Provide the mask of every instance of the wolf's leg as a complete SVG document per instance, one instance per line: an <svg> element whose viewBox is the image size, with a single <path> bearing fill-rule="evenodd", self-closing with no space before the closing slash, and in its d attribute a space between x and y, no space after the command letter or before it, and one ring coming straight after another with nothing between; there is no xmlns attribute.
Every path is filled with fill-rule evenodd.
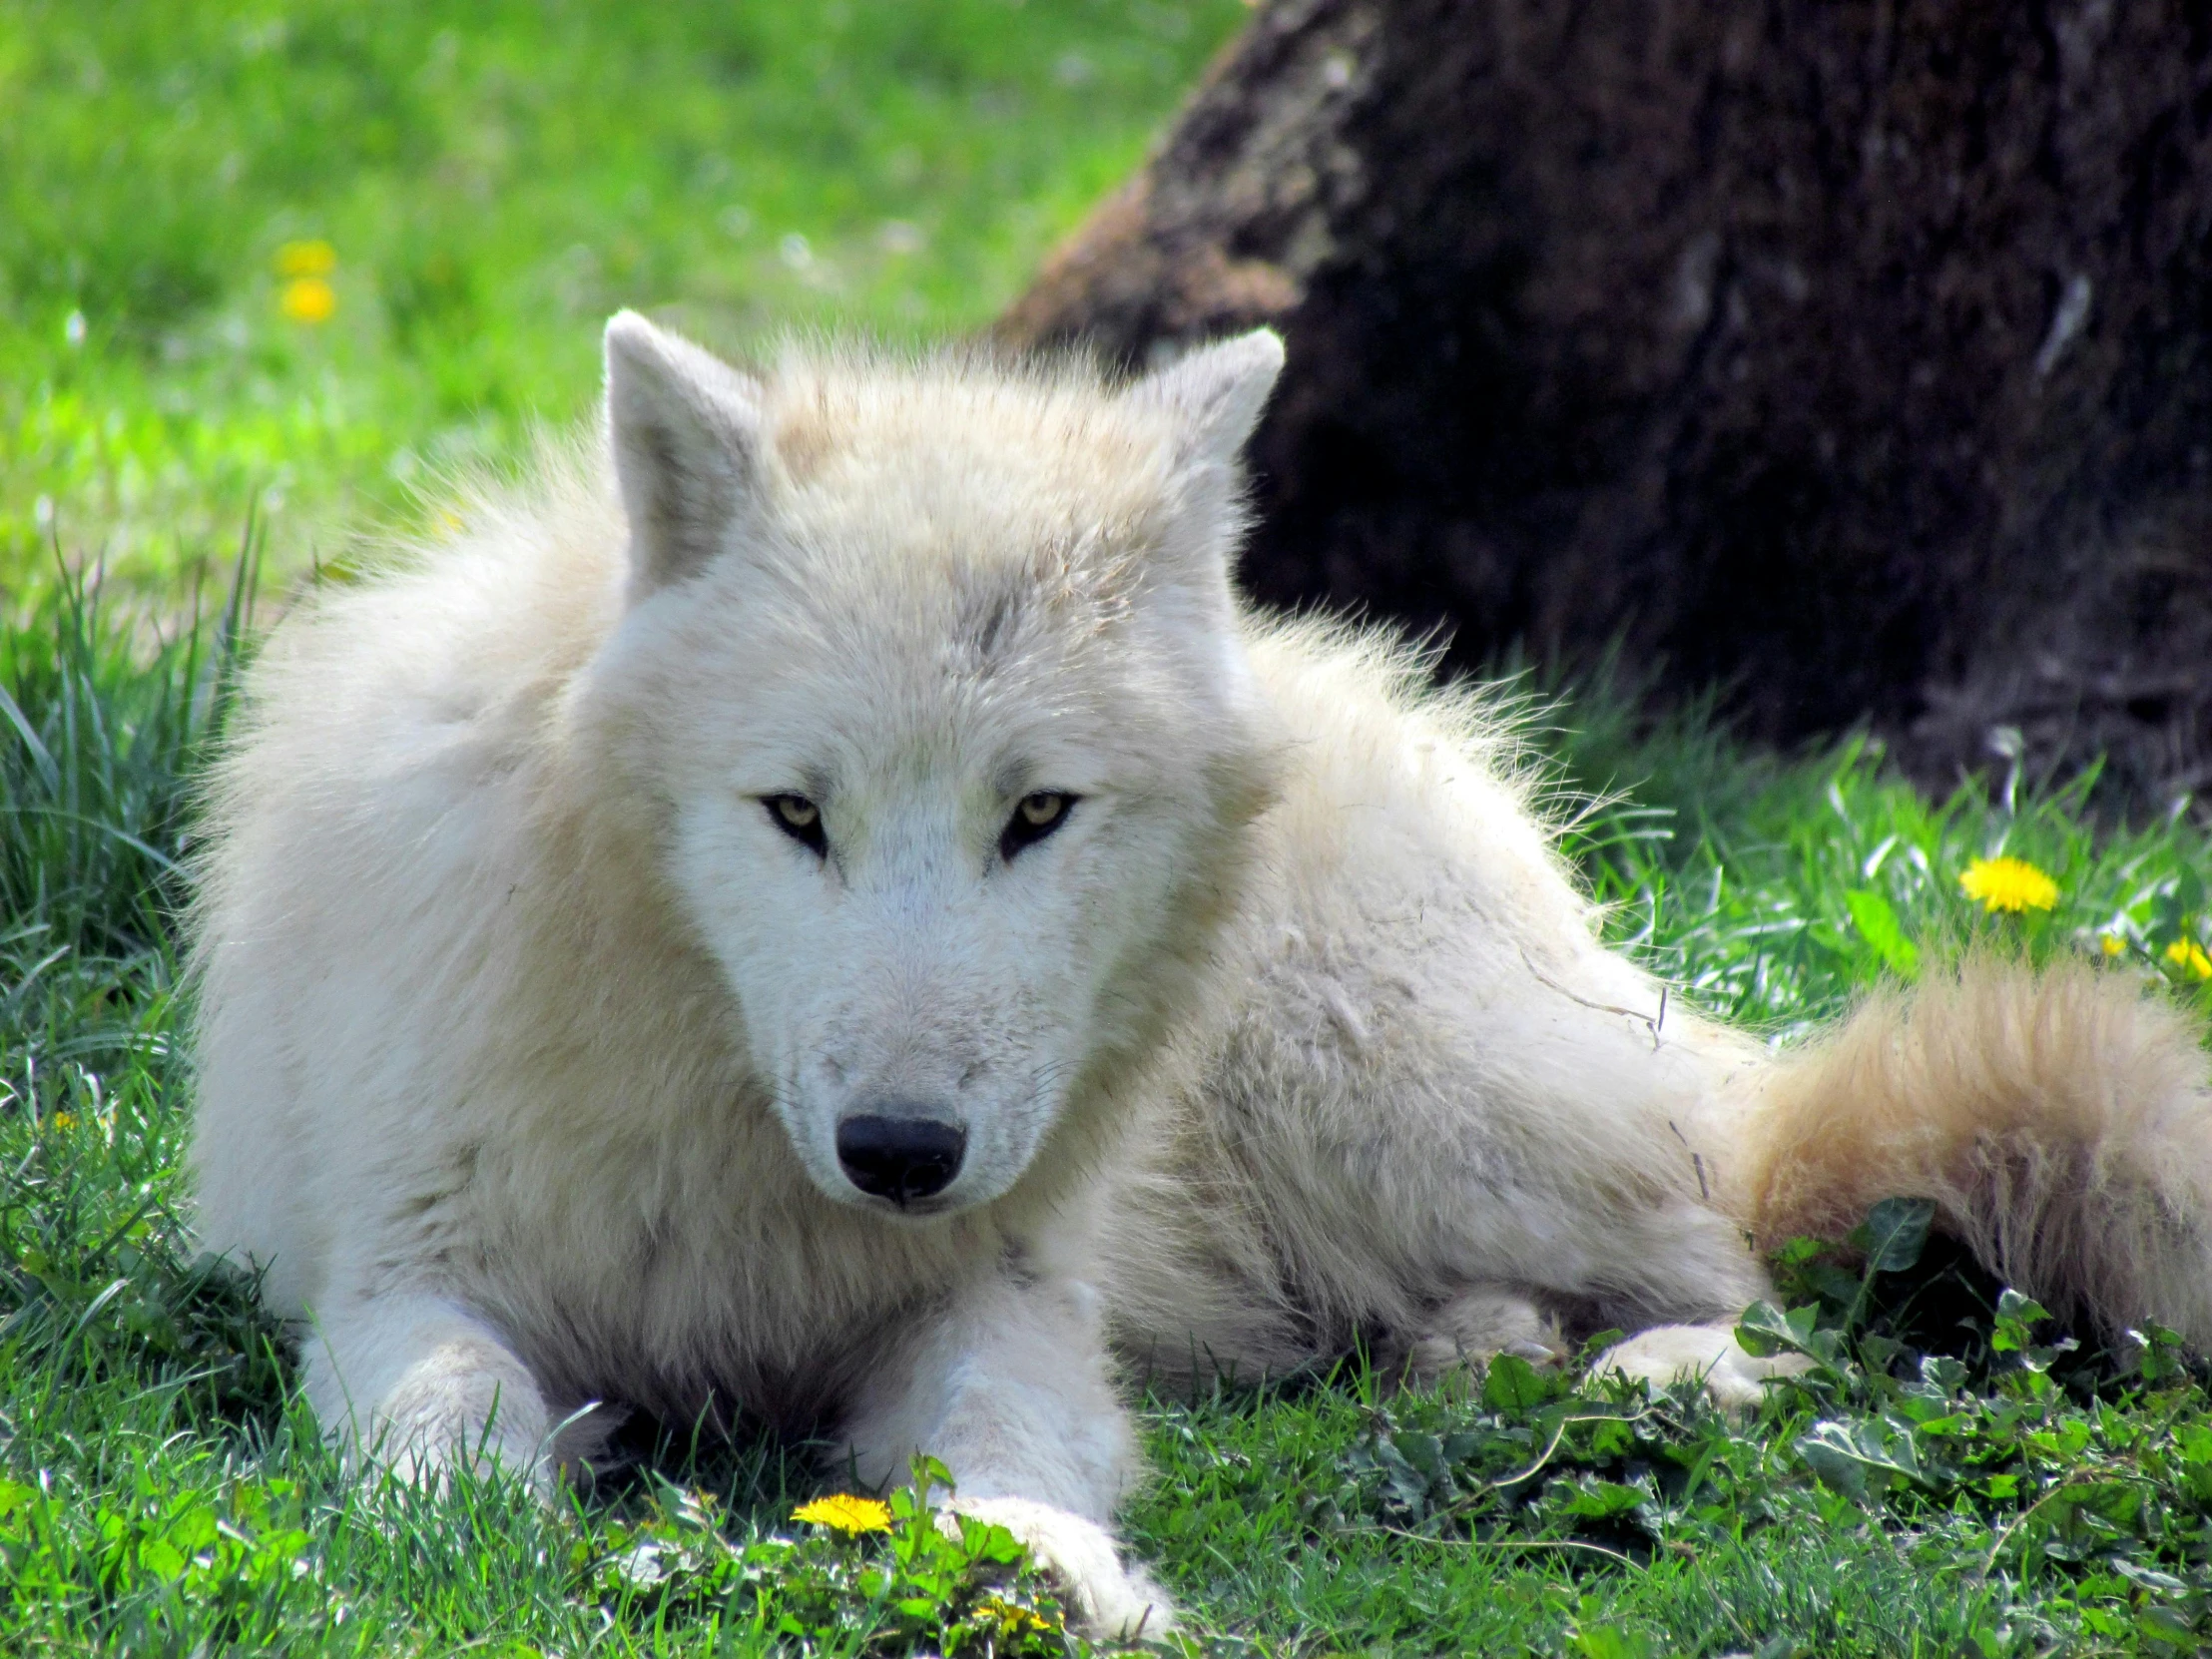
<svg viewBox="0 0 2212 1659"><path fill-rule="evenodd" d="M1543 1312L1568 1310L1603 1327L1731 1325L1744 1306L1770 1292L1763 1269L1730 1214L1721 1175L1728 1125L1711 1109L1763 1055L1681 1012L1641 1019L1620 1013L1648 988L1632 969L1595 949L1532 975L1516 954L1483 977L1463 946L1369 938L1368 947L1423 982L1395 987L1354 961L1280 963L1263 978L1197 1108L1213 1133L1193 1138L1205 1167L1181 1188L1189 1214L1167 1231L1205 1238L1218 1259L1247 1264L1255 1298L1299 1302L1322 1333L1381 1329L1418 1373L1522 1345L1557 1352ZM1155 1313L1159 1347L1170 1352L1178 1333ZM1236 1202L1200 1204L1218 1190Z"/></svg>
<svg viewBox="0 0 2212 1659"><path fill-rule="evenodd" d="M349 1453L411 1476L486 1459L542 1482L549 1415L542 1393L525 1366L487 1326L451 1302L425 1293L338 1298L317 1314L306 1345L306 1389L320 1425Z"/></svg>
<svg viewBox="0 0 2212 1659"><path fill-rule="evenodd" d="M1658 1326L1641 1332L1608 1350L1593 1366L1594 1373L1613 1373L1660 1387L1696 1379L1716 1403L1732 1411L1749 1411L1764 1397L1766 1381L1803 1373L1811 1364L1801 1356L1753 1357L1737 1343L1731 1326Z"/></svg>
<svg viewBox="0 0 2212 1659"><path fill-rule="evenodd" d="M1529 1297L1507 1286L1483 1285L1466 1288L1438 1306L1416 1330L1403 1350L1402 1367L1413 1382L1426 1382L1459 1366L1508 1352L1536 1364L1556 1364L1571 1352L1556 1320L1544 1314Z"/></svg>
<svg viewBox="0 0 2212 1659"><path fill-rule="evenodd" d="M1127 1416L1108 1376L1097 1293L1077 1282L993 1280L972 1290L867 1387L846 1427L850 1455L862 1480L880 1484L901 1477L912 1454L925 1451L946 1463L957 1485L953 1508L1008 1527L1064 1585L1087 1626L1106 1634L1160 1633L1172 1619L1171 1603L1142 1570L1123 1564L1108 1528L1114 1506L1135 1475L1137 1461Z"/></svg>

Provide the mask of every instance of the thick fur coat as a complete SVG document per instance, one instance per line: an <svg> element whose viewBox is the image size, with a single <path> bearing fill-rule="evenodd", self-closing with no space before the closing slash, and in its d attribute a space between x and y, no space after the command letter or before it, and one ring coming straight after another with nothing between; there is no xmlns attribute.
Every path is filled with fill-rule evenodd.
<svg viewBox="0 0 2212 1659"><path fill-rule="evenodd" d="M1606 947L1483 706L1379 634L1254 614L1230 583L1243 512L1239 455L1282 360L1266 332L1216 346L1125 387L1086 367L798 354L754 378L626 314L610 324L604 432L465 510L463 531L372 582L327 590L280 627L251 674L237 738L213 785L198 929L199 1224L208 1247L254 1263L273 1307L302 1324L314 1409L355 1452L414 1469L480 1454L543 1473L573 1412L603 1400L683 1416L740 1409L833 1437L874 1481L930 1450L957 1475L959 1504L1007 1521L1056 1567L1098 1628L1159 1627L1168 1604L1107 1530L1136 1466L1110 1350L1158 1375L1280 1371L1366 1340L1420 1372L1505 1350L1556 1355L1573 1329L1630 1329L1615 1366L1749 1398L1763 1374L1727 1327L1766 1284L1747 1243L1850 1220L1873 1197L1927 1192L1990 1264L2043 1297L2115 1326L2151 1316L2212 1345L2212 1131L2201 1051L2180 1017L2115 978L1984 965L1874 1001L1830 1037L1784 1057L1701 1019Z"/></svg>

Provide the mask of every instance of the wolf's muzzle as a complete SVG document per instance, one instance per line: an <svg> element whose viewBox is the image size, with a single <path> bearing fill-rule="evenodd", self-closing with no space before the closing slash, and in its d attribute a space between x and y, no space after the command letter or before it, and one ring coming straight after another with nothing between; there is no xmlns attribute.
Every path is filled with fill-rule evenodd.
<svg viewBox="0 0 2212 1659"><path fill-rule="evenodd" d="M934 1196L952 1183L962 1165L966 1136L964 1129L931 1118L858 1114L839 1123L834 1146L845 1176L864 1194L887 1199L902 1207L913 1201Z"/></svg>

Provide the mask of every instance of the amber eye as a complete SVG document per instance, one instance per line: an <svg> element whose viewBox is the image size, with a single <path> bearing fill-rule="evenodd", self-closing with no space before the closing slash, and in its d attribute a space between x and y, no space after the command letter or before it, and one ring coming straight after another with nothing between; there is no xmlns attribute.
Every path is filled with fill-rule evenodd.
<svg viewBox="0 0 2212 1659"><path fill-rule="evenodd" d="M827 846L820 809L816 803L803 796L785 794L764 798L764 804L777 827L819 854L826 854Z"/></svg>
<svg viewBox="0 0 2212 1659"><path fill-rule="evenodd" d="M1002 857L1009 859L1024 848L1050 834L1064 824L1077 798L1064 792L1035 792L1021 799L1000 837L999 847Z"/></svg>

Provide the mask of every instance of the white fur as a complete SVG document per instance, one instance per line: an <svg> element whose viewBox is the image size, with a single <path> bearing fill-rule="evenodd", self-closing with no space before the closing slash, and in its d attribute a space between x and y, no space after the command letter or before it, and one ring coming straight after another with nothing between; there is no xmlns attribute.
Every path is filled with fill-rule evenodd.
<svg viewBox="0 0 2212 1659"><path fill-rule="evenodd" d="M342 1441L408 1467L482 1453L542 1471L556 1424L599 1399L689 1416L732 1407L838 1435L865 1480L893 1478L917 1448L947 1460L964 1506L1005 1518L1059 1570L1097 1629L1163 1628L1168 1606L1105 1530L1138 1466L1107 1351L1163 1376L1279 1370L1369 1339L1420 1371L1504 1350L1556 1356L1572 1329L1692 1326L1631 1341L1614 1363L1653 1378L1697 1371L1738 1400L1765 1375L1724 1334L1764 1281L1740 1230L1812 1203L1823 1060L1777 1069L1758 1046L1701 1021L1605 947L1482 706L1378 635L1251 614L1227 574L1243 521L1238 453L1282 359L1265 332L1207 350L1123 390L1083 368L797 355L753 379L625 314L609 326L607 441L550 457L527 489L477 500L462 536L372 583L328 591L271 640L213 794L199 927L199 1220L207 1245L261 1265L272 1305L304 1324L311 1402ZM2074 1088L2057 1139L2144 1187L2146 1163L2093 1152L2138 1118L2197 1133L2188 1168L2130 1212L2179 1219L2088 1289L2203 1339L2204 1089L2184 1030L2104 998L2098 1015L2156 1109ZM966 1134L959 1176L937 1199L901 1209L845 1179L835 1134L853 1113L922 1119ZM1971 1117L1928 1178L1975 1237L2013 1237L2069 1198L2054 1181L1991 1187ZM1006 859L998 839L1025 795L1076 798L1057 831ZM1990 1087L2018 1092L2080 1063L2061 1032ZM1989 969L1989 1009L1952 1047L1969 1052L2035 989ZM765 797L818 803L827 858L780 830ZM2002 1117L2008 1148L2039 1145L2033 1101ZM1884 1131L1897 1187L1930 1142ZM1893 1097L1950 1099L1925 1065Z"/></svg>

